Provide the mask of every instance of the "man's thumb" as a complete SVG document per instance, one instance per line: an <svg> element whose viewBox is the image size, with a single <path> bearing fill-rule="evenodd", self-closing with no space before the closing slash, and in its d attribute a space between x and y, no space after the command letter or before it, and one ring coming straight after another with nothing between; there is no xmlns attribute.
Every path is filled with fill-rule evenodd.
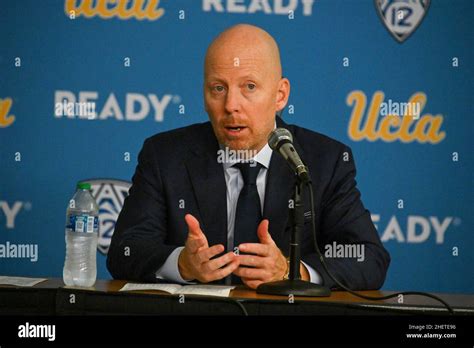
<svg viewBox="0 0 474 348"><path fill-rule="evenodd" d="M188 226L188 233L197 238L202 237L203 237L203 234L200 228L200 226L199 222L194 216L190 214L186 214L185 216L185 220Z"/></svg>
<svg viewBox="0 0 474 348"><path fill-rule="evenodd" d="M260 242L263 244L268 244L273 243L273 240L268 230L269 224L269 220L265 219L260 222L260 223L257 230L257 234Z"/></svg>

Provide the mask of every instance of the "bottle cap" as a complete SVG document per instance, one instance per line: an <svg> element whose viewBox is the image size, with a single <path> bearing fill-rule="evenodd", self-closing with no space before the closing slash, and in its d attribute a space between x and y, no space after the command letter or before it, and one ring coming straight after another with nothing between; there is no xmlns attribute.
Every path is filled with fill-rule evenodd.
<svg viewBox="0 0 474 348"><path fill-rule="evenodd" d="M80 189L89 190L91 189L91 184L86 182L78 182L76 188L76 189Z"/></svg>

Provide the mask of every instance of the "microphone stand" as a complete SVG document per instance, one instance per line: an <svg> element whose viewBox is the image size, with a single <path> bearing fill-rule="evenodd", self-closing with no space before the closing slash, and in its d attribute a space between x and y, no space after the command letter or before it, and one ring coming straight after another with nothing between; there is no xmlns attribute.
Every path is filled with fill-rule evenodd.
<svg viewBox="0 0 474 348"><path fill-rule="evenodd" d="M328 287L302 280L300 272L300 237L304 228L304 205L303 197L305 181L302 181L297 174L296 179L295 188L293 197L294 201L294 208L291 213L292 225L292 230L290 242L290 254L289 279L261 284L256 290L256 293L276 295L285 295L319 297L329 297L331 293ZM311 216L312 220L316 217Z"/></svg>

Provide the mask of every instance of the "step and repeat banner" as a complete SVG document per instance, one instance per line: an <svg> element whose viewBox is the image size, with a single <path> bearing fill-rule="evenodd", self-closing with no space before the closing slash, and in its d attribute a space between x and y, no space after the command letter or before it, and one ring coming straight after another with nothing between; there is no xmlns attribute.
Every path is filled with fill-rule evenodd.
<svg viewBox="0 0 474 348"><path fill-rule="evenodd" d="M203 60L207 46L220 32L237 23L254 24L268 31L279 43L284 74L291 82L291 96L282 116L286 121L320 132L352 147L357 167L357 179L362 198L392 259L384 289L473 293L473 166L472 162L473 110L473 1L465 0L173 0L4 0L0 8L0 275L61 277L65 253L64 233L66 208L78 181L88 180L100 208L100 232L98 248L98 278L111 278L105 266L106 255L116 220L128 191L143 141L153 134L207 120L203 104Z"/></svg>

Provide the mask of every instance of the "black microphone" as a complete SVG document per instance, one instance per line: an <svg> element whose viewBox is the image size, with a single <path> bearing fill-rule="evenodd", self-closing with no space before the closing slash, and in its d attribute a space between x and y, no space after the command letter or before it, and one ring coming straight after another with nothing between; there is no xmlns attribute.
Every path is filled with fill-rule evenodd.
<svg viewBox="0 0 474 348"><path fill-rule="evenodd" d="M271 132L268 139L268 143L271 149L279 153L286 161L302 182L310 182L311 180L309 174L308 168L305 166L293 145L293 138L291 133L287 129L283 128L277 128Z"/></svg>

